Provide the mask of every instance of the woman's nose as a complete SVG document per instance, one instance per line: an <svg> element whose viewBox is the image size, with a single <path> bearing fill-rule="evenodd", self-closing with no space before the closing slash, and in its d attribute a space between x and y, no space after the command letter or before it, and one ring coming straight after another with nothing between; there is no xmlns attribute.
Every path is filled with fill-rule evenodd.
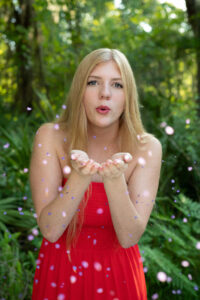
<svg viewBox="0 0 200 300"><path fill-rule="evenodd" d="M100 98L110 98L111 96L111 90L109 85L107 84L102 84L101 86L100 84L100 88L99 95L100 93Z"/></svg>

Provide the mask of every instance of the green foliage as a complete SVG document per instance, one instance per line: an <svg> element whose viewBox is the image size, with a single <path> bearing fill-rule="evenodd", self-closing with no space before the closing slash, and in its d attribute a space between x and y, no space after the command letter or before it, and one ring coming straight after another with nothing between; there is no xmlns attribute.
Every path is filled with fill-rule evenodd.
<svg viewBox="0 0 200 300"><path fill-rule="evenodd" d="M21 234L18 232L12 234L6 230L4 234L0 233L0 250L1 248L0 257L0 284L1 288L0 291L0 295L1 299L7 299L11 300L22 299L31 299L32 285L34 275L32 270L33 266L36 267L34 254L30 250L26 253L21 250L19 245L18 238Z"/></svg>
<svg viewBox="0 0 200 300"><path fill-rule="evenodd" d="M29 184L28 171L30 160L30 156L32 148L33 137L37 128L36 127L35 123L37 119L30 118L28 119L24 116L20 116L14 123L10 122L7 125L6 129L1 126L1 139L0 146L3 150L0 159L0 170L1 174L0 189L0 230L5 231L8 226L11 232L21 231L20 242L27 238L27 235L36 224L35 218L33 212L33 204L32 202ZM3 145L7 145L7 148L4 148Z"/></svg>
<svg viewBox="0 0 200 300"><path fill-rule="evenodd" d="M161 141L163 149L163 161L157 201L146 230L139 243L144 259L144 266L148 268L146 275L148 294L150 299L154 293L159 293L159 299L187 299L197 299L199 282L199 251L196 247L200 232L199 209L200 193L199 150L200 138L199 133L200 121L197 116L196 91L196 69L195 60L196 44L187 21L187 13L167 3L160 4L155 0L122 1L120 8L115 7L113 1L99 1L39 0L33 1L33 6L28 8L19 1L3 0L0 5L0 70L1 74L0 83L0 146L1 150L0 163L0 283L0 296L6 299L30 299L34 271L36 266L35 261L42 238L41 234L32 236L32 229L38 229L35 218L28 177L28 171L33 139L36 131L41 124L55 119L56 113L60 111L69 89L74 72L81 59L92 50L102 47L116 48L125 53L133 69L138 87L143 122L148 132L152 132ZM156 275L160 271L164 271L172 278L172 282L159 282ZM169 136L165 131L167 125L173 127L175 133ZM186 268L180 265L182 260L187 260L190 265ZM181 290L181 294L175 294L176 290ZM23 18L19 17L21 8ZM26 19L29 8L30 16ZM183 218L187 218L187 222L183 222ZM193 276L191 281L187 275ZM31 107L31 112L26 108ZM29 240L30 235L34 240Z"/></svg>
<svg viewBox="0 0 200 300"><path fill-rule="evenodd" d="M153 210L146 230L139 242L140 249L143 259L143 266L148 269L145 275L147 283L148 294L149 296L155 293L158 293L160 299L168 299L170 292L170 298L175 299L178 297L176 291L180 290L183 298L179 295L180 299L188 299L186 298L198 299L199 297L197 289L200 283L199 276L199 269L200 265L199 258L199 250L196 248L199 236L200 220L200 204L195 202L181 194L180 194L173 200L167 197L163 198L157 198L156 209ZM164 282L159 282L157 279L157 274L162 271L166 273L168 280ZM181 264L182 260L189 262L189 266L184 268ZM171 293L175 290L174 294Z"/></svg>

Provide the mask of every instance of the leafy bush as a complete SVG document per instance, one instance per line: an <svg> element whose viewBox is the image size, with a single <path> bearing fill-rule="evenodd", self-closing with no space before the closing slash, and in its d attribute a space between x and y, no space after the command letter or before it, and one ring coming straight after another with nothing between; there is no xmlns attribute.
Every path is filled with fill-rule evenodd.
<svg viewBox="0 0 200 300"><path fill-rule="evenodd" d="M0 250L1 248L0 257L0 294L1 300L5 299L6 300L26 299L27 300L31 299L32 287L33 278L34 274L33 271L33 267L36 267L35 259L35 255L30 250L26 252L22 250L20 246L18 240L19 235L20 237L20 232L11 233L7 230L3 235L0 231Z"/></svg>
<svg viewBox="0 0 200 300"><path fill-rule="evenodd" d="M147 285L148 295L149 297L157 293L162 300L169 299L169 293L170 295L170 299L199 299L199 290L198 286L200 285L199 270L200 265L199 256L199 246L197 247L197 243L200 242L199 237L200 229L200 204L195 202L181 194L171 199L167 197L161 197L156 200L157 204L151 215L148 225L145 232L139 242L140 251L144 260L143 265L147 272L145 274ZM163 272L167 275L167 279L164 283L157 280L157 276L158 272ZM184 268L180 263L186 261L190 264Z"/></svg>

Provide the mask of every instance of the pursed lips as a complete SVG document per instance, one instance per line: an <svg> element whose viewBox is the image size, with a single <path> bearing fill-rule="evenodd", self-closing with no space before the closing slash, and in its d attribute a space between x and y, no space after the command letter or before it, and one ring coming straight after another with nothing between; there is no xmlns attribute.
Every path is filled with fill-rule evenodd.
<svg viewBox="0 0 200 300"><path fill-rule="evenodd" d="M95 109L107 110L110 110L110 108L106 106L100 106Z"/></svg>

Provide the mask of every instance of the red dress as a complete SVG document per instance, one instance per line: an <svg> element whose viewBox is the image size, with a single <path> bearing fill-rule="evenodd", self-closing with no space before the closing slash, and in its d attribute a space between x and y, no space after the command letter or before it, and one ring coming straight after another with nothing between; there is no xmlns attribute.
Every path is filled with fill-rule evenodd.
<svg viewBox="0 0 200 300"><path fill-rule="evenodd" d="M132 300L147 300L147 295L145 279L142 260L140 254L138 244L128 248L122 248L117 239L112 222L108 201L103 183L97 182L91 182L92 186L92 193L85 208L85 215L83 226L75 248L70 251L72 263L69 261L68 254L66 250L66 238L67 228L63 234L56 242L52 243L43 238L37 261L33 285L32 300ZM65 178L62 183L65 184L66 180Z"/></svg>

